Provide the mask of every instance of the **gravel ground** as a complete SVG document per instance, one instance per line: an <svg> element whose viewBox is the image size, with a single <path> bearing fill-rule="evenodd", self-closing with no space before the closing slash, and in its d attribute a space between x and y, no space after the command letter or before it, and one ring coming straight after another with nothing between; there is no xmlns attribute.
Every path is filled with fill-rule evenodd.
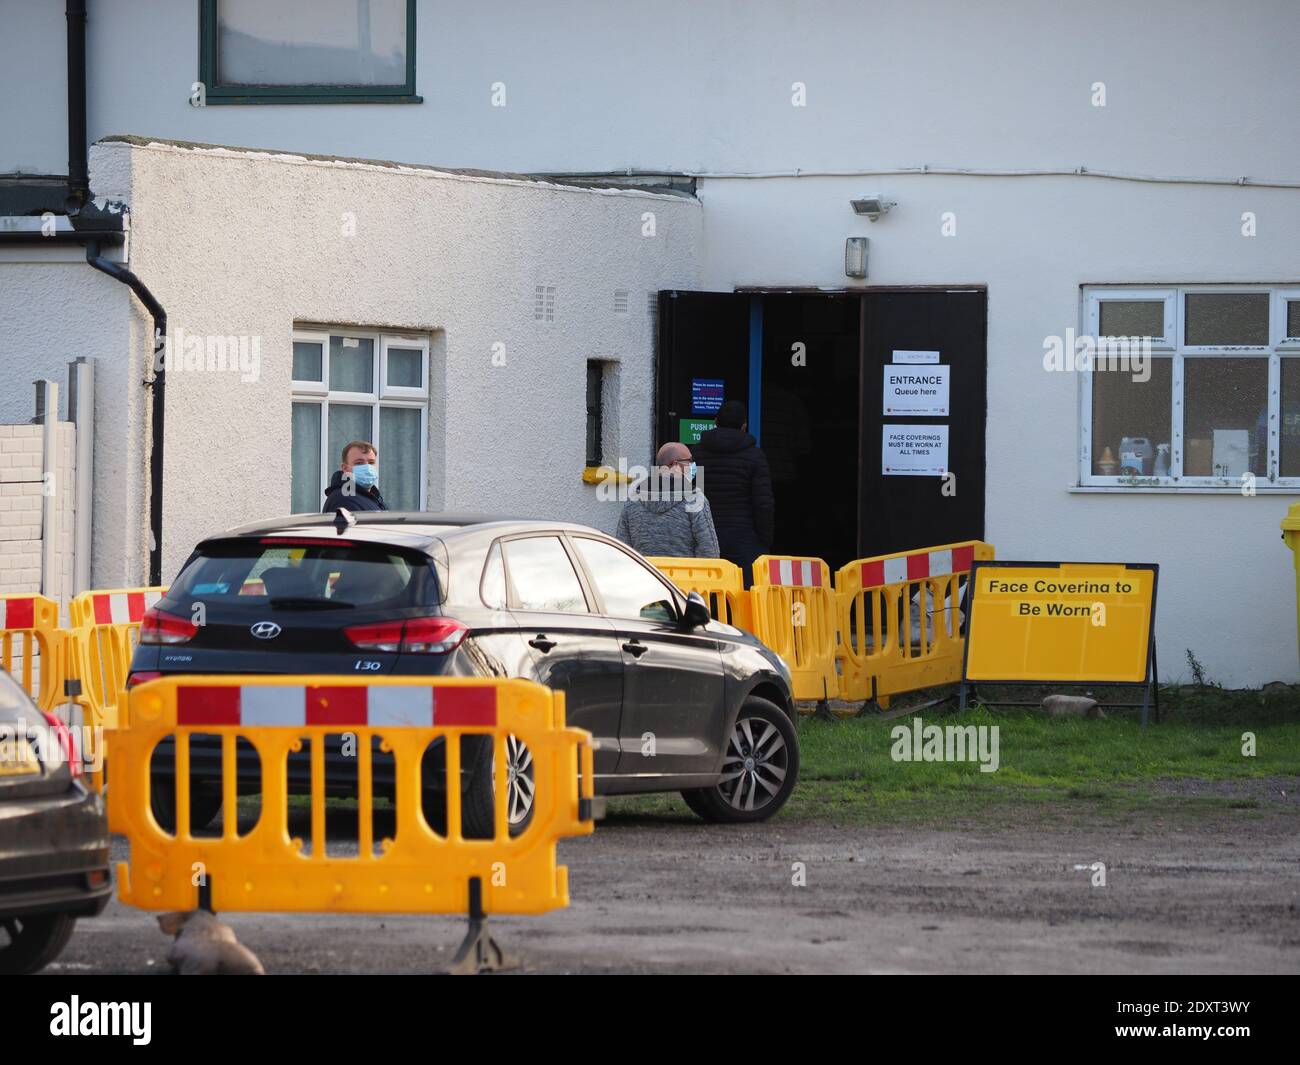
<svg viewBox="0 0 1300 1065"><path fill-rule="evenodd" d="M781 818L763 827L706 827L686 812L650 817L612 811L591 837L561 842L560 857L570 867L571 907L541 917L492 919L493 930L524 972L1048 972L1153 973L1300 972L1300 779L1231 783L1170 782L1170 802L1154 811L1116 813L1084 802L1003 804L959 825L843 825ZM463 929L460 919L296 914L230 914L226 919L271 972L437 972L447 964ZM167 946L151 915L112 902L102 917L82 922L52 972L159 972ZM1089 865L1105 862L1107 886L1093 887ZM802 863L807 886L795 886L796 863Z"/></svg>

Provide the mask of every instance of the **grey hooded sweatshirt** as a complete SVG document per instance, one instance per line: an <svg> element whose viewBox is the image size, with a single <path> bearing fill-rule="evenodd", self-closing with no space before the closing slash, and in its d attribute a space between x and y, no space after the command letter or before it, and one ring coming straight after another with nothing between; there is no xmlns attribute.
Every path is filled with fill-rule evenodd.
<svg viewBox="0 0 1300 1065"><path fill-rule="evenodd" d="M702 493L697 493L693 499L634 499L627 502L620 516L616 533L616 537L643 555L652 556L690 558L719 558L718 543L709 506Z"/></svg>

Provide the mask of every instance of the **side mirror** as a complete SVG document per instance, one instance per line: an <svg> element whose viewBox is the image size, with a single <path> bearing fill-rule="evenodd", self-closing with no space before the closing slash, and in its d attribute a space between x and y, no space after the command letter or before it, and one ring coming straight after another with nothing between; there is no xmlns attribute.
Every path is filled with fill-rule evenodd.
<svg viewBox="0 0 1300 1065"><path fill-rule="evenodd" d="M709 623L712 619L708 605L698 592L692 591L687 596L683 618L683 626L688 629L698 628Z"/></svg>

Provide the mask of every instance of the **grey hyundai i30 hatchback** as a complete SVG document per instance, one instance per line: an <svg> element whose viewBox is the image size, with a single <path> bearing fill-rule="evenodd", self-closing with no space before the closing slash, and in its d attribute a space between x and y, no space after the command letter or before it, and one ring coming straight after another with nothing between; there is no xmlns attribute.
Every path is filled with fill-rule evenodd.
<svg viewBox="0 0 1300 1065"><path fill-rule="evenodd" d="M679 791L696 814L715 822L753 822L769 818L786 802L797 780L799 756L789 671L780 658L748 633L712 619L701 597L684 595L637 553L604 533L576 524L417 513L297 515L238 528L199 543L166 594L144 617L129 684L178 673L238 673L514 677L531 679L565 693L567 721L592 733L596 794ZM462 751L463 832L471 839L493 834L491 738L472 735ZM191 739L191 828L208 823L220 809L220 744L215 736ZM510 827L521 832L532 812L530 752L513 738L507 741ZM342 730L329 738L324 755L326 790L343 796L356 790L356 769ZM174 823L173 752L164 743L153 755L154 813L161 824ZM425 816L437 831L445 810L441 749L435 743L425 755ZM240 790L256 791L260 775L256 752L241 740L237 757ZM289 758L290 790L310 791L310 757L306 750ZM373 785L380 794L393 783L377 759Z"/></svg>

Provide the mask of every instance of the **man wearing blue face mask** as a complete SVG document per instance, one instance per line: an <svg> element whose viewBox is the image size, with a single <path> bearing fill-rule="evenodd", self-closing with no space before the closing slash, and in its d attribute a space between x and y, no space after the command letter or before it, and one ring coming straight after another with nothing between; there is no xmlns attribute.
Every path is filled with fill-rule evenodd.
<svg viewBox="0 0 1300 1065"><path fill-rule="evenodd" d="M335 471L325 492L324 512L336 511L343 507L351 511L388 509L378 488L377 451L369 441L357 440L348 443L343 450L341 458L341 469Z"/></svg>

